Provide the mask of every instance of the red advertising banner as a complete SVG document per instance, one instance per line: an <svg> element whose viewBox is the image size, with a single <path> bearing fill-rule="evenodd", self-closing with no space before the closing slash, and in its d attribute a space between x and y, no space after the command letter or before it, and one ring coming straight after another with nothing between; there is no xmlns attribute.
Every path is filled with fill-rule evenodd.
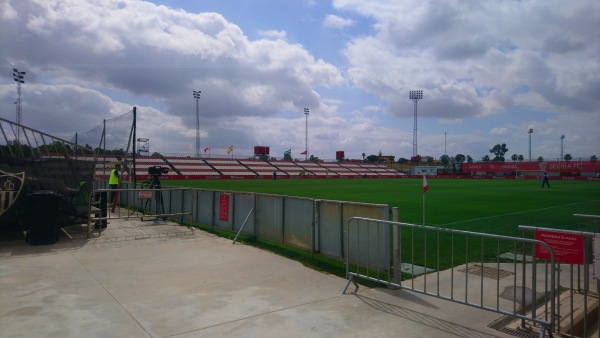
<svg viewBox="0 0 600 338"><path fill-rule="evenodd" d="M546 162L488 162L466 163L462 163L462 170L464 173L473 172L505 172L528 171L542 171L568 173L593 172L600 172L600 161L550 161Z"/></svg>
<svg viewBox="0 0 600 338"><path fill-rule="evenodd" d="M229 212L230 198L230 194L220 194L219 215L219 220L224 221L228 221L229 219Z"/></svg>
<svg viewBox="0 0 600 338"><path fill-rule="evenodd" d="M584 239L582 235L578 234L570 234L550 231L536 230L535 233L535 239L545 242L551 247L555 254L555 261L558 262L573 264L584 264ZM548 260L552 257L551 256L547 248L541 245L536 245L536 258Z"/></svg>

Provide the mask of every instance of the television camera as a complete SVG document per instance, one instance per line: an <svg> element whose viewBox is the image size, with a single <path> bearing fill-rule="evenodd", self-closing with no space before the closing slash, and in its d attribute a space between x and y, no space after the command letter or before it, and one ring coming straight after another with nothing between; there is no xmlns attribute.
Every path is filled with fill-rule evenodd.
<svg viewBox="0 0 600 338"><path fill-rule="evenodd" d="M155 189L154 197L155 201L156 211L157 214L164 213L164 208L161 184L159 178L162 175L166 174L170 171L167 167L157 166L149 166L148 169L148 174L151 175L146 182L143 183L143 186L148 186L152 189ZM144 209L147 209L150 202L150 200L147 200ZM166 221L164 217L158 217L157 220L162 219L162 221Z"/></svg>
<svg viewBox="0 0 600 338"><path fill-rule="evenodd" d="M169 173L169 169L165 167L159 166L151 166L149 167L148 168L148 174L154 176L158 176Z"/></svg>

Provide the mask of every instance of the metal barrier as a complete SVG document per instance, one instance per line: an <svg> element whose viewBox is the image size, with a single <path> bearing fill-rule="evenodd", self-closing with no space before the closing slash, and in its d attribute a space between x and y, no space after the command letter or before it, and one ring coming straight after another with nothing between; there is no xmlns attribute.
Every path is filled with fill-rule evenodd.
<svg viewBox="0 0 600 338"><path fill-rule="evenodd" d="M347 283L343 291L345 294L351 282L359 289L354 277L379 283L389 287L407 290L521 319L521 329L528 324L539 328L541 338L547 333L551 336L554 328L555 286L554 252L548 244L538 240L447 229L359 217L353 217L348 222L345 230L346 264ZM550 261L539 263L526 257L533 256L536 244L545 247L551 255Z"/></svg>
<svg viewBox="0 0 600 338"><path fill-rule="evenodd" d="M129 209L127 215L110 214L105 217L91 217L88 226L88 237L93 231L92 223L117 217L128 218L178 216L180 223L199 224L234 233L246 235L336 259L344 260L343 227L349 219L356 216L389 219L389 205L340 201L322 200L298 197L230 191L184 188L172 188L154 189L138 185L138 189L130 188L119 189L119 204ZM140 199L139 192L155 192L161 191L161 210L157 210L155 194L149 201ZM90 213L95 202L93 198L96 192L109 193L106 182L97 182L96 188L90 199ZM98 236L103 232L101 226L98 230ZM122 187L130 187L128 183Z"/></svg>
<svg viewBox="0 0 600 338"><path fill-rule="evenodd" d="M187 203L188 209L186 209L186 203L171 203L171 201L183 201L185 196L189 191L189 189L183 188L172 188L150 189L147 188L137 189L128 188L120 189L114 208L120 208L116 213L112 210L108 213L108 209L113 209L112 203L104 199L99 199L96 197L103 194L108 195L115 190L109 189L96 189L89 195L88 208L89 218L88 216L87 233L89 239L96 229L99 237L102 233L104 228L101 224L111 219L127 219L138 218L142 221L152 219L155 221L165 221L167 217L180 216L180 223L183 223L183 217L192 215L191 207L192 203ZM126 209L121 210L121 206L126 206Z"/></svg>
<svg viewBox="0 0 600 338"><path fill-rule="evenodd" d="M574 235L583 237L583 248L568 248L571 253L582 249L583 257L583 264L577 264L561 263L560 259L556 258L556 289L561 291L556 303L556 331L568 337L591 337L590 324L593 319L600 324L600 312L598 308L599 304L600 286L596 278L592 278L593 267L592 246L593 240L600 240L598 233L568 230L544 228L520 225L519 228L525 232L533 233L537 231L551 232L563 235ZM596 223L597 227L600 216L584 215L573 215L577 217L581 217Z"/></svg>

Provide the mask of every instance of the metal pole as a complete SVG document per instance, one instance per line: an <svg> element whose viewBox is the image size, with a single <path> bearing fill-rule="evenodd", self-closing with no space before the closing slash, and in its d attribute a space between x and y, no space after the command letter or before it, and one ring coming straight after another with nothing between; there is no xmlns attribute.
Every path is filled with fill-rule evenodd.
<svg viewBox="0 0 600 338"><path fill-rule="evenodd" d="M414 101L414 118L413 139L413 157L417 156L418 155L417 146L417 104L418 100L423 98L423 91L421 90L417 90L413 91L409 91L409 98Z"/></svg>
<svg viewBox="0 0 600 338"><path fill-rule="evenodd" d="M560 161L562 161L564 159L563 154L563 141L565 137L564 135L561 135L560 139L561 141L561 146Z"/></svg>
<svg viewBox="0 0 600 338"><path fill-rule="evenodd" d="M24 76L27 72L21 72L17 69L13 67L13 78L17 83L17 90L16 113L16 117L15 121L19 126L17 130L16 140L17 144L20 144L21 131L22 117L22 103L21 90L21 86L24 82Z"/></svg>
<svg viewBox="0 0 600 338"><path fill-rule="evenodd" d="M305 160L308 160L308 122L309 110L308 108L304 108L304 112L306 117L305 136Z"/></svg>
<svg viewBox="0 0 600 338"><path fill-rule="evenodd" d="M196 152L196 157L200 157L200 132L199 111L199 102L201 91L193 91L193 95L196 100L196 146L195 144Z"/></svg>
<svg viewBox="0 0 600 338"><path fill-rule="evenodd" d="M529 137L529 159L530 163L532 161L531 148L531 134L533 133L533 129L531 127L528 131Z"/></svg>
<svg viewBox="0 0 600 338"><path fill-rule="evenodd" d="M133 142L132 150L133 166L133 170L130 174L130 177L133 177L133 189L137 188L136 183L136 160L137 154L136 143L137 142ZM137 127L136 125L137 113L137 109L135 105L133 108L133 140L135 141L136 139L136 131Z"/></svg>

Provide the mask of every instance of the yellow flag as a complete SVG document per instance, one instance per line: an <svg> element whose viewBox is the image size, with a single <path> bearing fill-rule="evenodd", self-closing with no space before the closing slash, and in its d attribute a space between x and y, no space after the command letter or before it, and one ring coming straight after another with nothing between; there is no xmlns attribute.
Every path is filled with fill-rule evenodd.
<svg viewBox="0 0 600 338"><path fill-rule="evenodd" d="M227 154L230 154L233 150L233 146L230 146L227 150Z"/></svg>

